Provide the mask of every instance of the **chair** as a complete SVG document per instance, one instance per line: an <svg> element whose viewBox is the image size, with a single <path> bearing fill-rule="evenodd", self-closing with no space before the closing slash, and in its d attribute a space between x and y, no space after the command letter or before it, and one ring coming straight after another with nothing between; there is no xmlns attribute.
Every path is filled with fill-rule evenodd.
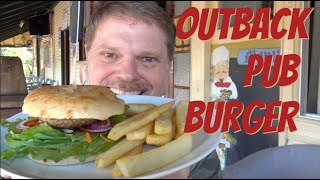
<svg viewBox="0 0 320 180"><path fill-rule="evenodd" d="M1 100L0 107L0 118L7 118L17 113L22 111L21 106L22 108L24 98L25 98L28 92L27 89L27 85L25 76L23 72L23 68L21 60L19 57L12 57L0 56L0 76L1 81L0 96Z"/></svg>
<svg viewBox="0 0 320 180"><path fill-rule="evenodd" d="M257 178L261 179L282 178L288 179L295 178L320 178L320 145L300 144L295 145L290 145L271 148L265 149L250 155L239 161L231 165L226 167L223 172L223 178L228 179L241 179L245 178L250 179Z"/></svg>

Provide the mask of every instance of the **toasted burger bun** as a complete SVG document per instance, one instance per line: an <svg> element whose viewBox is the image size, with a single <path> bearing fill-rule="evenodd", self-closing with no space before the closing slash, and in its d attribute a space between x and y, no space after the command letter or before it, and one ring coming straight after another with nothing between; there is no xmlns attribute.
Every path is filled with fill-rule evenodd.
<svg viewBox="0 0 320 180"><path fill-rule="evenodd" d="M37 163L43 164L46 165L64 165L81 164L83 163L95 161L96 156L91 156L87 158L84 162L81 162L76 158L72 156L66 159L64 159L60 161L56 162L52 160L39 160L33 159L31 155L27 155L28 158L33 161Z"/></svg>
<svg viewBox="0 0 320 180"><path fill-rule="evenodd" d="M49 119L90 119L105 120L114 115L120 114L124 113L125 109L125 102L117 97L112 91L107 88L102 86L84 85L77 85L76 92L73 92L73 86L69 85L65 85L63 86L45 86L34 90L26 96L22 109L23 112L29 114L30 117L37 117Z"/></svg>

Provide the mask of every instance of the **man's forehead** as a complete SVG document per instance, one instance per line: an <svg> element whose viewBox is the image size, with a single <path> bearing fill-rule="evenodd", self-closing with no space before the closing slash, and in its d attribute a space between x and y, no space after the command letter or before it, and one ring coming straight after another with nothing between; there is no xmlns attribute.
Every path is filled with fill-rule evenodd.
<svg viewBox="0 0 320 180"><path fill-rule="evenodd" d="M157 38L165 40L167 39L165 32L158 26L154 23L150 23L145 21L139 20L137 18L131 17L125 18L128 16L108 16L104 18L103 18L98 25L97 24L96 30L99 36L103 34L109 33L112 31L114 32L119 31L117 32L131 31L137 34L137 36L141 36L140 35L145 37L151 34L152 34L153 39L157 39Z"/></svg>
<svg viewBox="0 0 320 180"><path fill-rule="evenodd" d="M145 23L141 21L136 21L131 18L129 19L125 19L117 17L109 17L102 20L98 25L96 29L96 33L95 39L98 40L104 37L111 40L114 39L119 39L119 35L124 40L129 40L125 38L131 37L130 38L138 40L140 37L139 41L146 41L151 39L158 42L164 42L165 44L166 39L165 35L161 29L154 25ZM113 42L116 43L118 42ZM149 42L144 42L147 43Z"/></svg>
<svg viewBox="0 0 320 180"><path fill-rule="evenodd" d="M132 16L128 14L108 14L110 15L106 15L102 18L102 22L115 22L122 23L128 25L133 25L142 24L150 26L156 26L156 24L150 20L147 19L142 17L136 16Z"/></svg>

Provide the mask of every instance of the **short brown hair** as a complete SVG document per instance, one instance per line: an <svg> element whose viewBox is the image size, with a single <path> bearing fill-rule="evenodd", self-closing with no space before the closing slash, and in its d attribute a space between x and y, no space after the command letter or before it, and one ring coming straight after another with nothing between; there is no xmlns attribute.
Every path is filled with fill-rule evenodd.
<svg viewBox="0 0 320 180"><path fill-rule="evenodd" d="M95 11L90 20L86 30L85 39L86 46L87 50L90 50L95 34L98 25L102 19L108 16L118 16L123 17L123 16L136 18L136 19L148 24L154 24L162 30L166 36L167 41L166 44L168 52L169 59L172 60L175 47L175 39L176 33L175 26L172 19L168 13L161 7L156 3L152 1L102 1L95 4Z"/></svg>

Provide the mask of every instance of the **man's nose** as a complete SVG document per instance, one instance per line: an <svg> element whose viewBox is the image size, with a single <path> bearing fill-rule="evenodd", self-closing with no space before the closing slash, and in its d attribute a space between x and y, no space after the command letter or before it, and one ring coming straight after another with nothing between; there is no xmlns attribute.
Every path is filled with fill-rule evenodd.
<svg viewBox="0 0 320 180"><path fill-rule="evenodd" d="M123 61L118 68L118 75L121 79L129 82L132 81L139 79L138 67L135 60L131 59L127 59Z"/></svg>

